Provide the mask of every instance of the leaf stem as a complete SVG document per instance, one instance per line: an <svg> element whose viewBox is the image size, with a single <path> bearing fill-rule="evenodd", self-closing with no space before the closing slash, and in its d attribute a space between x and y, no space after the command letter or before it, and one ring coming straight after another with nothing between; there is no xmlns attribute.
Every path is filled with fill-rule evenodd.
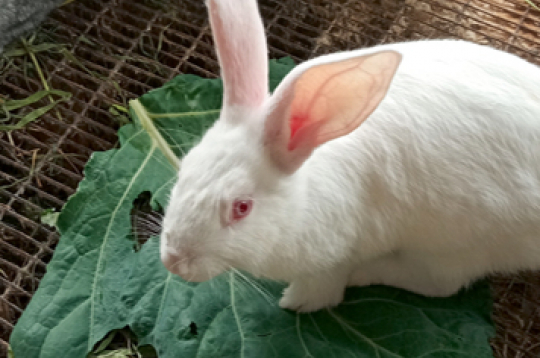
<svg viewBox="0 0 540 358"><path fill-rule="evenodd" d="M159 148L166 158L175 169L178 170L180 166L180 161L171 149L169 145L160 133L149 116L148 113L138 99L130 100L129 104L139 119L142 126L150 136L155 145Z"/></svg>
<svg viewBox="0 0 540 358"><path fill-rule="evenodd" d="M200 111L192 112L170 113L157 114L148 112L148 116L154 119L163 118L173 118L182 117L197 116L209 114L215 114L220 112L222 110L218 109L212 109L214 110Z"/></svg>
<svg viewBox="0 0 540 358"><path fill-rule="evenodd" d="M540 8L530 0L525 0L531 7L535 8L535 9L540 11Z"/></svg>

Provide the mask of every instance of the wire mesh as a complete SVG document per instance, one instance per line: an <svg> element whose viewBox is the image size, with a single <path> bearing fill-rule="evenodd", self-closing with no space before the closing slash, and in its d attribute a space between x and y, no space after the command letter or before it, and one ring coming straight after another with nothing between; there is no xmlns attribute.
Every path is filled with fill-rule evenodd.
<svg viewBox="0 0 540 358"><path fill-rule="evenodd" d="M27 50L24 55L4 56L0 66L0 100L25 98L47 86L72 93L71 99L62 102L23 129L0 133L0 345L5 349L13 327L35 291L53 254L59 236L54 229L41 223L40 218L44 209L60 210L83 176L83 167L93 151L110 149L117 143L116 131L124 120L117 108L126 108L127 101L163 84L182 72L207 77L217 77L218 68L204 4L201 0L172 1L160 0L79 0L55 10L30 42L13 44ZM291 56L296 62L331 52L399 41L430 38L460 38L496 47L516 54L531 62L540 64L540 11L535 10L522 0L259 0L268 36L270 57ZM495 321L498 325L498 335L492 344L499 357L536 357L540 355L540 321L540 297L535 289L540 283L536 275L524 277L499 277L494 280L496 303ZM46 97L15 113L22 115L48 104L50 100Z"/></svg>

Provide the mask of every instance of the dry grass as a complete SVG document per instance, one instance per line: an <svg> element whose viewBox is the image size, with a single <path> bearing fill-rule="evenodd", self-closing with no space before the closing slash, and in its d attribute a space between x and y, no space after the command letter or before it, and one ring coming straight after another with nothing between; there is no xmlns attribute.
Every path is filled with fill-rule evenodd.
<svg viewBox="0 0 540 358"><path fill-rule="evenodd" d="M491 280L494 299L493 319L496 326L497 335L492 341L492 345L496 357L507 358L535 358L540 357L540 273L527 272L518 275L504 276L496 276Z"/></svg>

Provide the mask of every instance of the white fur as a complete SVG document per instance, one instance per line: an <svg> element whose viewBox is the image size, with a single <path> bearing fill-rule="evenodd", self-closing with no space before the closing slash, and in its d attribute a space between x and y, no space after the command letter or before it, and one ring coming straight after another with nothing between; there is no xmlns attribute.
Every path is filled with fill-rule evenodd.
<svg viewBox="0 0 540 358"><path fill-rule="evenodd" d="M431 296L448 296L486 274L540 268L540 69L513 55L464 41L438 40L385 45L367 49L324 56L299 65L283 82L283 87L308 67L386 50L396 50L403 59L385 98L364 124L350 134L321 145L295 173L288 175L277 170L265 149L263 125L271 104L259 109L228 108L227 115L248 118L242 123L220 120L209 130L198 145L186 155L163 222L162 259L170 270L189 280L204 281L232 267L248 271L253 274L291 283L281 302L282 307L310 311L338 304L347 285L387 284ZM229 227L221 225L220 217L233 199L245 195L254 198L253 211L247 218Z"/></svg>

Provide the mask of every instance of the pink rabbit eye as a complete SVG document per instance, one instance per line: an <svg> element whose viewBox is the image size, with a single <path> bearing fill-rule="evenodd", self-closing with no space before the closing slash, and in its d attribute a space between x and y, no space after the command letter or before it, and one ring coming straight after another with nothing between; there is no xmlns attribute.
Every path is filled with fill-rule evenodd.
<svg viewBox="0 0 540 358"><path fill-rule="evenodd" d="M252 208L253 203L251 199L240 200L238 199L234 201L232 209L232 219L233 221L237 221L242 219L246 217L250 212Z"/></svg>

